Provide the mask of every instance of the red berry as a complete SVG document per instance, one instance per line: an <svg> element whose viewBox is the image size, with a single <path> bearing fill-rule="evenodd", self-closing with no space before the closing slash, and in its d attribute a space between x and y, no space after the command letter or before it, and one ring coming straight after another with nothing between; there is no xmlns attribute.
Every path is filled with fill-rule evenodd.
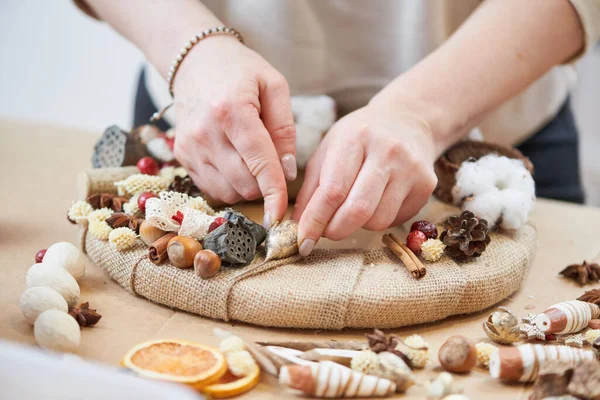
<svg viewBox="0 0 600 400"><path fill-rule="evenodd" d="M138 161L136 165L138 169L142 174L151 175L157 175L159 172L159 168L158 164L153 158L149 157L143 157Z"/></svg>
<svg viewBox="0 0 600 400"><path fill-rule="evenodd" d="M166 137L165 140L168 146L171 150L172 151L174 151L175 138L170 138Z"/></svg>
<svg viewBox="0 0 600 400"><path fill-rule="evenodd" d="M422 232L418 230L410 232L407 238L407 246L411 251L417 255L421 255L421 246L427 239L426 235Z"/></svg>
<svg viewBox="0 0 600 400"><path fill-rule="evenodd" d="M410 230L412 232L417 230L423 232L428 239L437 239L438 235L438 231L435 225L428 221L422 220L421 221L417 221L412 224Z"/></svg>
<svg viewBox="0 0 600 400"><path fill-rule="evenodd" d="M175 215L172 216L171 219L177 222L181 225L183 221L184 217L183 213L182 212L178 210Z"/></svg>
<svg viewBox="0 0 600 400"><path fill-rule="evenodd" d="M138 198L138 205L141 211L145 213L145 209L146 201L151 198L155 198L157 197L154 193L150 192L145 192L141 194L140 194Z"/></svg>
<svg viewBox="0 0 600 400"><path fill-rule="evenodd" d="M35 258L36 263L40 263L42 262L47 250L48 249L42 249L37 252Z"/></svg>
<svg viewBox="0 0 600 400"><path fill-rule="evenodd" d="M227 221L225 218L221 217L217 217L210 225L208 231L209 233L213 231L215 229L222 225Z"/></svg>

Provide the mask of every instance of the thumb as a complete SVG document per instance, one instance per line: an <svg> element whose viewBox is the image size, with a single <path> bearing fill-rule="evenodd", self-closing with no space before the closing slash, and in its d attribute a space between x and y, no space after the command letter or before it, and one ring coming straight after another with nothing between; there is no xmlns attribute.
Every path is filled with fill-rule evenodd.
<svg viewBox="0 0 600 400"><path fill-rule="evenodd" d="M269 133L278 155L285 177L288 181L292 181L296 179L297 174L296 153L296 133L292 111L288 83L282 75L279 74L266 80L264 87L260 94L261 114L261 118L265 127Z"/></svg>

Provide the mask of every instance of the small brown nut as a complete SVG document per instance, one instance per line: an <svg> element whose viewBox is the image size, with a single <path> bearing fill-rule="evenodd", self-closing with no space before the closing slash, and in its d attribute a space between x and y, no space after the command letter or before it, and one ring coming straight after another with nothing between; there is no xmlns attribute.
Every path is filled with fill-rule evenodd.
<svg viewBox="0 0 600 400"><path fill-rule="evenodd" d="M588 326L589 328L594 329L600 329L600 319L593 319L589 321Z"/></svg>
<svg viewBox="0 0 600 400"><path fill-rule="evenodd" d="M143 221L139 228L139 234L142 240L145 244L149 246L153 243L158 239L166 234L166 232L160 229L153 226L146 221Z"/></svg>
<svg viewBox="0 0 600 400"><path fill-rule="evenodd" d="M221 259L216 253L211 250L202 250L195 255L194 262L194 269L197 275L203 278L209 278L215 275L219 270L221 266Z"/></svg>
<svg viewBox="0 0 600 400"><path fill-rule="evenodd" d="M184 236L176 236L168 241L167 250L168 258L171 263L177 267L182 268L191 268L194 264L194 258L197 253L203 249L202 245L196 240L190 237Z"/></svg>
<svg viewBox="0 0 600 400"><path fill-rule="evenodd" d="M443 368L449 372L462 373L468 372L475 367L477 360L477 353L476 348L470 340L462 336L457 335L449 338L441 347L438 353L439 360Z"/></svg>

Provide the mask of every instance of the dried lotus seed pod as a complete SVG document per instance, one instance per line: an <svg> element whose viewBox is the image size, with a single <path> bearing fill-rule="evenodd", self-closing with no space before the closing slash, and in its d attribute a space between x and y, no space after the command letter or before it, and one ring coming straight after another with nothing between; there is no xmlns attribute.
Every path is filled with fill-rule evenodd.
<svg viewBox="0 0 600 400"><path fill-rule="evenodd" d="M224 264L228 264L231 266L240 266L249 264L254 258L256 251L257 244L255 239L246 226L238 218L236 225L229 220L208 234L203 241L204 249L211 250L219 256Z"/></svg>
<svg viewBox="0 0 600 400"><path fill-rule="evenodd" d="M265 241L266 253L266 260L274 260L286 258L298 253L298 246L297 242L298 238L298 222L291 220L287 220L280 223L277 221L269 230Z"/></svg>
<svg viewBox="0 0 600 400"><path fill-rule="evenodd" d="M241 213L235 210L229 208L224 211L223 217L235 225L239 224L244 226L254 238L257 246L261 244L265 240L267 233L264 227L258 224L251 220Z"/></svg>
<svg viewBox="0 0 600 400"><path fill-rule="evenodd" d="M520 340L519 323L518 317L509 309L505 307L499 307L497 310L490 314L487 320L483 324L483 329L488 337L495 342L502 344L508 344L516 342Z"/></svg>

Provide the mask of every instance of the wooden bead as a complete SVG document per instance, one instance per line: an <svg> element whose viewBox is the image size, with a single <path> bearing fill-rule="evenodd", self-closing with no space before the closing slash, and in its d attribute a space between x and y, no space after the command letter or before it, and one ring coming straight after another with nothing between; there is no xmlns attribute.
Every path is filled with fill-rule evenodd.
<svg viewBox="0 0 600 400"><path fill-rule="evenodd" d="M201 244L193 238L184 236L176 236L169 240L167 248L167 252L169 260L174 266L181 268L191 268L194 264L194 258L199 251L204 250Z"/></svg>
<svg viewBox="0 0 600 400"><path fill-rule="evenodd" d="M551 333L556 334L566 334L579 332L586 328L591 320L600 317L600 307L596 304L575 300L573 301L567 301L556 304L552 306L535 318L535 324L541 331L547 334Z"/></svg>

